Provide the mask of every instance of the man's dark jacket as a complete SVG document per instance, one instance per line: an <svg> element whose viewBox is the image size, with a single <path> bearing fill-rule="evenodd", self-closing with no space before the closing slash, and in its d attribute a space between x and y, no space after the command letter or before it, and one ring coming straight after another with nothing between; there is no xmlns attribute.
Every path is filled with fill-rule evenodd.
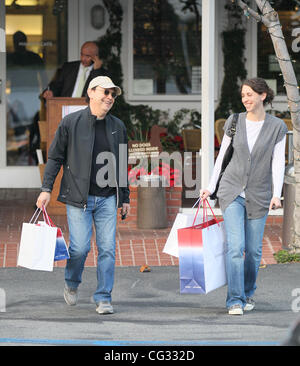
<svg viewBox="0 0 300 366"><path fill-rule="evenodd" d="M49 87L53 93L54 97L71 97L73 92L74 87L76 83L77 76L81 61L74 61L72 62L67 62L63 64L62 68L58 70L53 80L50 82ZM83 98L85 96L90 81L94 78L98 76L108 76L107 71L102 67L98 69L92 69L86 81L82 94Z"/></svg>
<svg viewBox="0 0 300 366"><path fill-rule="evenodd" d="M54 138L49 149L47 163L45 169L42 187L42 191L47 191L51 193L56 176L63 165L63 175L60 188L60 192L57 200L80 208L86 208L89 191L91 170L92 162L93 147L95 136L95 130L96 116L92 115L89 107L64 116L59 125ZM115 170L109 172L109 179L114 182L117 189L117 195L118 207L121 207L123 203L129 203L129 195L127 165L127 133L124 123L116 117L110 114L106 114L106 133L111 152L115 155Z"/></svg>

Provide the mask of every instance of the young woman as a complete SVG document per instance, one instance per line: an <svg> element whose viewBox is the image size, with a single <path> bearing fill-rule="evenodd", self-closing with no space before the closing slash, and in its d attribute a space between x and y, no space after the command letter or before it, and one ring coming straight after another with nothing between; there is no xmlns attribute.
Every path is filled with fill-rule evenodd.
<svg viewBox="0 0 300 366"><path fill-rule="evenodd" d="M256 280L262 253L262 242L265 224L269 210L281 207L280 200L283 182L285 165L285 146L287 127L283 121L265 112L264 106L273 101L274 93L262 78L253 78L243 82L241 89L241 98L247 112L239 113L233 144L234 150L232 158L225 171L220 183L217 195L223 215L226 231L227 240L226 265L228 288L226 304L230 315L242 315L244 311L252 310L255 305L253 298L256 287ZM225 131L220 150L209 185L206 189L201 189L200 196L204 200L214 192L224 154L231 141L230 129L233 116L230 116L223 127Z"/></svg>

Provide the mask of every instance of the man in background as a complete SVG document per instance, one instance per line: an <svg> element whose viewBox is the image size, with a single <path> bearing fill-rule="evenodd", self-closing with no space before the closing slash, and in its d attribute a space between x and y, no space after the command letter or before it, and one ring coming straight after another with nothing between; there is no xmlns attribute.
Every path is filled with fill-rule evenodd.
<svg viewBox="0 0 300 366"><path fill-rule="evenodd" d="M61 69L57 70L55 77L50 83L47 90L44 91L42 96L45 98L54 97L85 97L89 82L94 78L98 76L106 76L107 72L103 67L103 62L99 57L99 50L98 45L94 42L88 41L83 44L81 48L80 61L65 62Z"/></svg>
<svg viewBox="0 0 300 366"><path fill-rule="evenodd" d="M20 149L17 159L13 153L8 155L8 161L9 165L23 165L31 164L30 160L35 157L35 150L39 145L39 134L37 134L37 123L40 106L40 101L38 97L48 82L44 62L40 55L27 49L28 43L27 36L23 31L18 31L13 34L13 39L14 51L7 54L7 84L10 91L7 95L8 115L8 130L9 136L8 143L8 147L12 147L14 143L20 144L24 143ZM13 137L9 132L13 130ZM28 139L28 131L29 133L29 142Z"/></svg>

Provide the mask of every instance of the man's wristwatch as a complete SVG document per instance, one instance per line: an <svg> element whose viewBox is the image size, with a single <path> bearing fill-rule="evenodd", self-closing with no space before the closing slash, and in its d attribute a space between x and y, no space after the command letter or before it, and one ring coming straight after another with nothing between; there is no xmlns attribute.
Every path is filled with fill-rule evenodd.
<svg viewBox="0 0 300 366"><path fill-rule="evenodd" d="M51 190L48 188L41 188L41 192L46 192L51 193Z"/></svg>

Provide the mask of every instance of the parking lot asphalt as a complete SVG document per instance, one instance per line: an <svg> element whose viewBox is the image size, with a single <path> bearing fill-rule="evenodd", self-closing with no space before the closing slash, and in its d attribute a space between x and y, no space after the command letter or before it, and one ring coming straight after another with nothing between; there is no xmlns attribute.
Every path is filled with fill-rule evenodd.
<svg viewBox="0 0 300 366"><path fill-rule="evenodd" d="M83 276L83 281L79 288L79 297L77 306L67 306L63 298L64 274L63 268L55 268L53 272L32 271L24 268L0 268L0 345L97 345L104 346L145 345L168 346L243 345L274 346L281 345L286 340L293 325L300 317L300 263L270 265L259 272L255 297L256 307L252 312L245 312L243 316L229 316L225 308L226 286L204 295L180 294L178 266L152 267L150 272L139 272L139 267L116 267L113 297L114 315L99 315L90 300L96 285L96 268L86 267Z"/></svg>

